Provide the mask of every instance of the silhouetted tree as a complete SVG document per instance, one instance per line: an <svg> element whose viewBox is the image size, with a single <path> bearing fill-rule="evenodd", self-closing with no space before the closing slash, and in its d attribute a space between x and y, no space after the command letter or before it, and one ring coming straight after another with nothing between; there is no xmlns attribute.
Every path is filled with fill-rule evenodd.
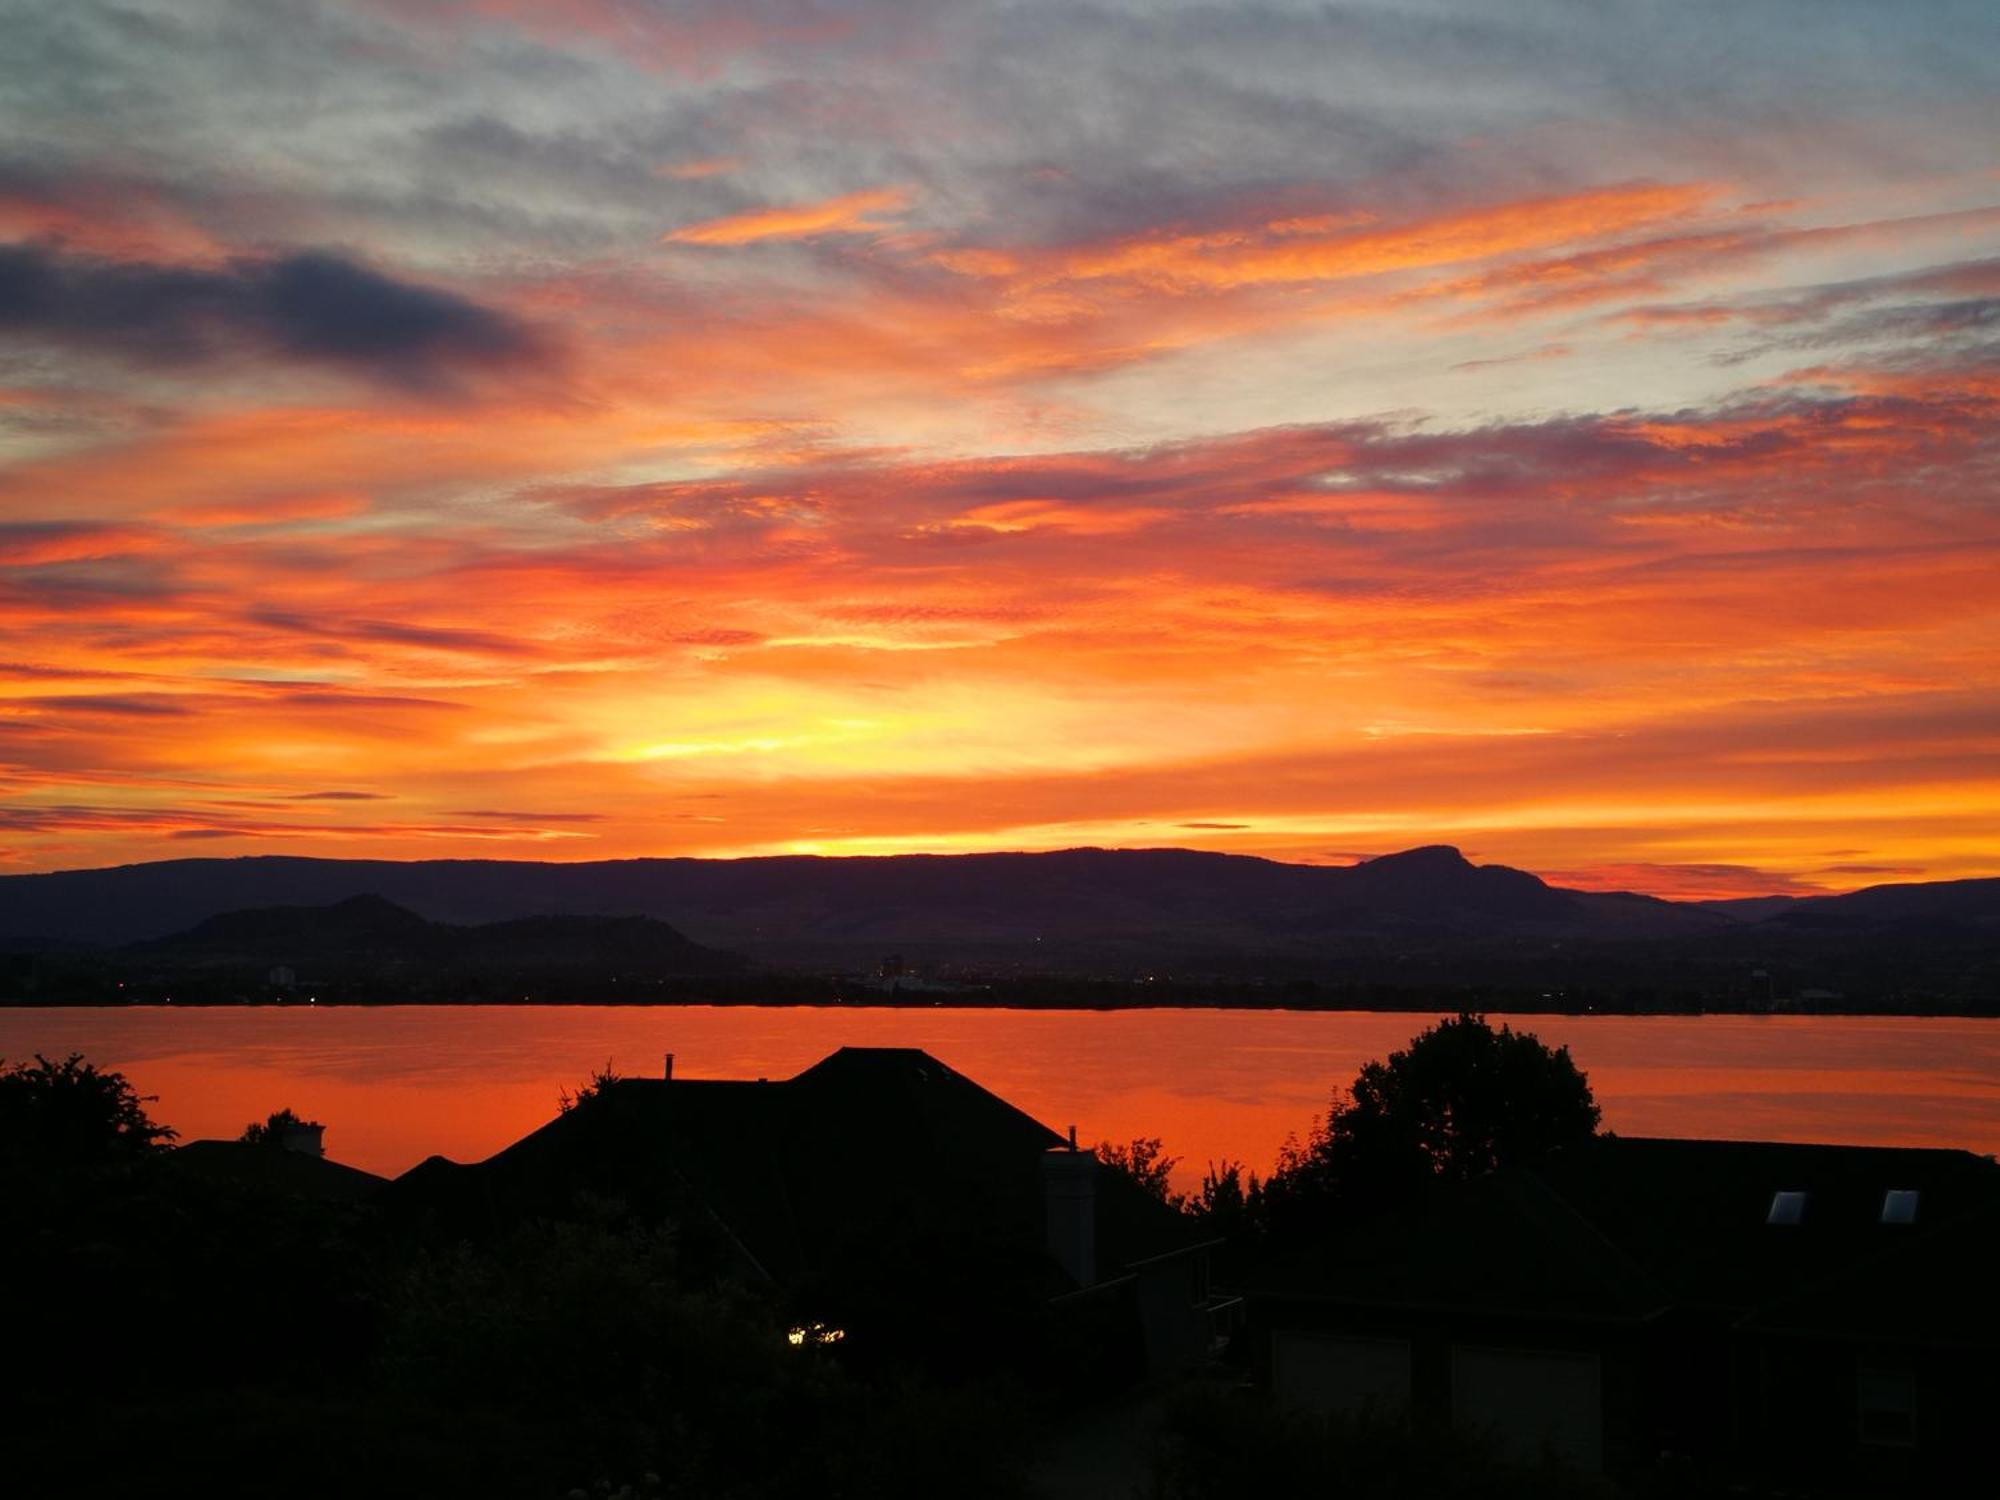
<svg viewBox="0 0 2000 1500"><path fill-rule="evenodd" d="M37 1053L33 1064L21 1063L0 1073L0 1156L19 1162L75 1166L101 1165L130 1161L163 1147L177 1132L150 1119L142 1106L154 1101L154 1096L139 1096L121 1072L100 1070L75 1053L57 1063Z"/></svg>
<svg viewBox="0 0 2000 1500"><path fill-rule="evenodd" d="M1463 1181L1593 1136L1601 1118L1586 1079L1564 1048L1550 1049L1531 1033L1492 1028L1482 1015L1463 1014L1430 1027L1385 1061L1369 1062L1303 1144L1288 1139L1266 1191L1267 1206L1277 1222L1317 1218L1336 1205L1353 1208L1395 1201L1428 1181Z"/></svg>
<svg viewBox="0 0 2000 1500"><path fill-rule="evenodd" d="M1243 1164L1226 1159L1209 1163L1198 1189L1192 1193L1174 1192L1170 1176L1182 1159L1165 1154L1161 1138L1138 1137L1125 1144L1100 1142L1093 1148L1103 1165L1127 1177L1156 1200L1198 1219L1219 1234L1234 1235L1248 1226L1261 1205L1264 1187L1254 1173L1246 1173Z"/></svg>
<svg viewBox="0 0 2000 1500"><path fill-rule="evenodd" d="M274 1112L262 1123L254 1122L246 1126L239 1139L242 1143L283 1149L285 1145L287 1132L294 1127L317 1128L317 1122L306 1121L286 1106Z"/></svg>
<svg viewBox="0 0 2000 1500"><path fill-rule="evenodd" d="M1128 1144L1098 1143L1094 1149L1100 1161L1106 1166L1126 1176L1151 1196L1174 1207L1184 1207L1185 1203L1171 1192L1170 1175L1181 1159L1165 1155L1161 1138L1136 1137Z"/></svg>
<svg viewBox="0 0 2000 1500"><path fill-rule="evenodd" d="M604 1068L592 1074L589 1080L573 1093L566 1089L559 1090L558 1105L560 1113L567 1114L602 1096L608 1087L619 1080L613 1069L611 1060L607 1059Z"/></svg>
<svg viewBox="0 0 2000 1500"><path fill-rule="evenodd" d="M1247 1228L1260 1210L1264 1187L1254 1172L1247 1173L1242 1164L1225 1159L1220 1163L1210 1163L1196 1192L1182 1200L1182 1206L1217 1234L1233 1236Z"/></svg>

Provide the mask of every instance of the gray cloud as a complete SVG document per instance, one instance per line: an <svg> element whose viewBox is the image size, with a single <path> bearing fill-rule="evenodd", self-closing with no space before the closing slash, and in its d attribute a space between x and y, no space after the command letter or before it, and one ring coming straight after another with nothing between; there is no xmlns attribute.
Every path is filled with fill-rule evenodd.
<svg viewBox="0 0 2000 1500"><path fill-rule="evenodd" d="M328 621L293 612L262 609L249 612L247 618L255 624L308 636L347 641L377 641L433 649L479 654L517 655L531 653L534 647L525 641L481 631L438 626L418 626L398 622L365 619Z"/></svg>
<svg viewBox="0 0 2000 1500"><path fill-rule="evenodd" d="M305 252L264 260L236 260L219 269L113 262L62 253L45 245L0 246L0 329L53 343L103 350L149 364L198 363L247 349L303 361L339 365L402 387L436 386L455 366L522 361L538 352L534 338L510 317L445 290L399 281L331 253Z"/></svg>
<svg viewBox="0 0 2000 1500"><path fill-rule="evenodd" d="M55 713L96 716L127 717L187 717L194 711L171 695L72 695L50 696L17 700L33 707Z"/></svg>
<svg viewBox="0 0 2000 1500"><path fill-rule="evenodd" d="M1974 132L1869 130L1868 120L1989 107L2000 49L2000 13L1983 0L1933 0L1920 14L1866 0L1768 0L1760 5L1443 1L1417 7L1293 0L1212 4L862 0L852 5L614 0L485 17L474 8L319 0L75 0L22 10L0 66L10 136L37 142L37 174L58 183L115 175L185 209L227 245L295 241L305 220L416 266L452 267L497 254L530 262L552 249L620 245L640 254L662 228L740 209L897 182L921 188L911 219L926 230L1041 242L1227 219L1230 205L1304 191L1332 207L1364 184L1370 208L1415 210L1442 198L1559 189L1576 178L1575 132L1588 132L1593 175L1730 174L1793 180L1799 155L1895 175L1982 166ZM739 171L693 182L662 175L677 160L736 158ZM1859 125L1831 130L1827 100ZM825 244L800 253L838 260L848 248Z"/></svg>

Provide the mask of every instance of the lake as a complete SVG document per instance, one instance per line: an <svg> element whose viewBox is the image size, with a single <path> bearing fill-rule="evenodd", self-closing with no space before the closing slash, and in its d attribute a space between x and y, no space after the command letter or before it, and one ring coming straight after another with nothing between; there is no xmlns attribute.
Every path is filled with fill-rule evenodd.
<svg viewBox="0 0 2000 1500"><path fill-rule="evenodd" d="M559 1093L608 1063L622 1075L656 1075L669 1051L678 1077L788 1077L840 1045L920 1047L1059 1130L1074 1122L1084 1142L1159 1135L1191 1187L1207 1162L1227 1157L1266 1172L1288 1133L1303 1133L1363 1063L1402 1045L1433 1018L1418 1014L1179 1009L1113 1012L791 1007L401 1007L0 1009L0 1058L75 1052L125 1073L183 1139L230 1136L283 1105L325 1123L330 1157L391 1176L436 1152L462 1161L486 1157L554 1115ZM1757 1017L1584 1017L1547 1015L1497 1018L1568 1048L1590 1079L1608 1128L1627 1134L1944 1146L2000 1153L2000 1021L1951 1018Z"/></svg>

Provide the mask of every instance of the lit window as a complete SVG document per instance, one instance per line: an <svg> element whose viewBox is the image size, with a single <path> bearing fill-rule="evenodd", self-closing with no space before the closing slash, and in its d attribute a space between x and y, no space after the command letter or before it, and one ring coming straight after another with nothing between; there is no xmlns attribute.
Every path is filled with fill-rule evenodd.
<svg viewBox="0 0 2000 1500"><path fill-rule="evenodd" d="M1879 1221L1886 1225L1907 1225L1916 1223L1920 1193L1915 1190L1890 1190L1885 1193Z"/></svg>
<svg viewBox="0 0 2000 1500"><path fill-rule="evenodd" d="M794 1347L833 1345L845 1339L845 1330L814 1322L810 1325L793 1327L787 1331L787 1342Z"/></svg>
<svg viewBox="0 0 2000 1500"><path fill-rule="evenodd" d="M1916 1385L1913 1371L1862 1365L1858 1372L1857 1408L1858 1436L1863 1443L1890 1446L1913 1446L1916 1441Z"/></svg>
<svg viewBox="0 0 2000 1500"><path fill-rule="evenodd" d="M1794 1226L1802 1223L1808 1195L1805 1191L1781 1190L1774 1193L1767 1214L1766 1224L1774 1226Z"/></svg>

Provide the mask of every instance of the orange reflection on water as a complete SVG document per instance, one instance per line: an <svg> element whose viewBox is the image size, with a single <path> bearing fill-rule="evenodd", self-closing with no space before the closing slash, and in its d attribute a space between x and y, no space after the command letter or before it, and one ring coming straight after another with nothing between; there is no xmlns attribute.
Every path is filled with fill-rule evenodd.
<svg viewBox="0 0 2000 1500"><path fill-rule="evenodd" d="M672 1051L677 1077L786 1078L841 1045L920 1047L1053 1127L1075 1124L1084 1141L1156 1136L1182 1161L1177 1180L1192 1188L1206 1163L1228 1158L1265 1172L1287 1134L1302 1134L1362 1064L1402 1045L1433 1018L1418 1014L1184 1010L1105 1012L770 1007L426 1007L237 1009L0 1010L0 1058L76 1051L127 1074L184 1140L231 1135L283 1105L326 1123L329 1155L392 1176L433 1153L479 1160L553 1116L558 1095L609 1062L622 1075L654 1075ZM1946 1018L1529 1016L1510 1023L1570 1049L1590 1077L1608 1128L1629 1134L1816 1140L2000 1150L2000 1021Z"/></svg>

